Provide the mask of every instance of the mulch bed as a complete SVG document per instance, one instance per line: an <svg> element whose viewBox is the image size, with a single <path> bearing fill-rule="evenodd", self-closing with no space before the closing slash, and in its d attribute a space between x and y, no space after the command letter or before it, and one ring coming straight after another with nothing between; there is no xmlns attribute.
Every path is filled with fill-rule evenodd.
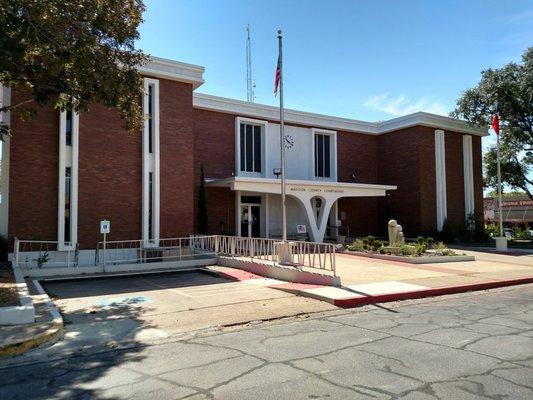
<svg viewBox="0 0 533 400"><path fill-rule="evenodd" d="M20 306L18 291L16 282L11 265L8 263L0 263L0 307L16 306Z"/></svg>

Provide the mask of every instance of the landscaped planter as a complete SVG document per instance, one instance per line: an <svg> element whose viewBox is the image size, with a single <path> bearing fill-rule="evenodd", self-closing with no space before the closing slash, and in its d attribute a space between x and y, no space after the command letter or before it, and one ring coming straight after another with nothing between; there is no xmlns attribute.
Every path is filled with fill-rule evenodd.
<svg viewBox="0 0 533 400"><path fill-rule="evenodd" d="M0 325L13 325L29 323L33 323L35 319L35 309L22 273L18 267L13 268L13 273L16 284L16 291L18 298L18 305L11 301L11 304L4 306L0 306ZM11 264L8 268L12 268Z"/></svg>
<svg viewBox="0 0 533 400"><path fill-rule="evenodd" d="M466 255L442 256L435 255L433 256L415 256L407 257L409 256L392 255L375 253L354 251L345 250L340 253L351 254L358 256L379 259L401 262L413 264L439 263L454 262L475 261L475 257Z"/></svg>

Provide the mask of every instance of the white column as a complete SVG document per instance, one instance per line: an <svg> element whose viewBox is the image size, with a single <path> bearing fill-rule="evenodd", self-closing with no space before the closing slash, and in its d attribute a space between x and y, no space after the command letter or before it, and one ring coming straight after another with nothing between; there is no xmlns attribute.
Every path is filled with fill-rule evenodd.
<svg viewBox="0 0 533 400"><path fill-rule="evenodd" d="M0 186L1 201L0 202L0 234L6 238L7 238L8 234L9 199L9 175L10 167L9 169L10 159L10 137L6 136L1 144L1 163ZM0 107L10 104L10 96L11 92L10 88L0 85ZM0 113L0 121L9 126L10 113Z"/></svg>
<svg viewBox="0 0 533 400"><path fill-rule="evenodd" d="M436 208L437 230L440 231L447 216L446 178L445 146L445 134L443 130L435 130L435 161L436 183Z"/></svg>
<svg viewBox="0 0 533 400"><path fill-rule="evenodd" d="M67 119L67 111L62 111L59 116L60 120L59 128L59 159L58 182L58 227L57 232L58 250L71 250L75 248L77 241L78 193L78 169L79 147L79 114L73 111L71 115L71 144L67 145L66 137ZM70 241L65 243L65 221L66 169L70 167Z"/></svg>
<svg viewBox="0 0 533 400"><path fill-rule="evenodd" d="M142 238L146 245L152 245L157 246L159 242L160 232L160 136L159 105L159 80L148 78L144 78L143 113L145 117L142 142L143 160L142 183ZM149 220L150 216L150 174L152 174L152 200L151 221ZM152 93L152 116L148 119L149 109L149 93L150 89ZM152 146L150 150L150 127L152 131ZM152 233L151 238L149 228L151 223L152 229Z"/></svg>
<svg viewBox="0 0 533 400"><path fill-rule="evenodd" d="M236 236L241 236L241 192L239 191L235 191L236 198L235 201L236 212L235 213L235 228Z"/></svg>
<svg viewBox="0 0 533 400"><path fill-rule="evenodd" d="M474 194L473 171L473 164L472 141L472 137L469 135L463 135L463 161L464 183L465 212L465 218L474 211L475 206L474 203Z"/></svg>

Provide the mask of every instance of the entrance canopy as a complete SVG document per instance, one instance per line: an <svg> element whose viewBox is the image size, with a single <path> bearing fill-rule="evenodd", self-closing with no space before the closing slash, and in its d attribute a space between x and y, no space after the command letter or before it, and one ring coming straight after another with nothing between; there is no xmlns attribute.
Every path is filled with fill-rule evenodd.
<svg viewBox="0 0 533 400"><path fill-rule="evenodd" d="M395 190L397 186L371 184L302 180L290 180L286 181L286 194L297 200L305 211L310 229L311 240L319 242L323 241L326 229L328 216L334 203L342 197L374 197L385 196L387 190ZM227 187L234 191L281 194L281 179L246 177L232 177L224 179L207 181L205 186L218 187ZM321 198L322 206L319 215L314 213L312 202L313 198Z"/></svg>

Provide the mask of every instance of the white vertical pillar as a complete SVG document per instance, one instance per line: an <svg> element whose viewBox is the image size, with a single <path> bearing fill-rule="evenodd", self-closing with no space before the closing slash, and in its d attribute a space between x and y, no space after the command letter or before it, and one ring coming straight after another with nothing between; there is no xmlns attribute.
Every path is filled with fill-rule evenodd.
<svg viewBox="0 0 533 400"><path fill-rule="evenodd" d="M8 233L9 200L9 175L10 167L9 169L10 161L10 137L6 136L1 144L1 163L0 186L1 201L0 202L0 234L7 239ZM10 104L10 99L11 91L9 87L5 87L0 84L0 107ZM10 113L0 113L0 122L9 125Z"/></svg>
<svg viewBox="0 0 533 400"><path fill-rule="evenodd" d="M143 129L142 145L143 157L142 184L142 238L146 245L158 246L160 231L160 125L159 116L160 112L159 107L160 103L159 98L159 80L148 78L144 78L143 112L145 119ZM147 118L149 111L149 90L152 90L152 118ZM150 220L150 172L152 175L152 197L151 201L152 207ZM152 130L152 147L150 152L149 140L150 142L150 126ZM152 238L149 229L151 223L152 229Z"/></svg>
<svg viewBox="0 0 533 400"><path fill-rule="evenodd" d="M436 208L437 230L440 231L447 216L446 172L445 149L445 134L443 130L435 130L435 161L436 183Z"/></svg>
<svg viewBox="0 0 533 400"><path fill-rule="evenodd" d="M464 183L465 212L465 218L474 211L475 207L474 202L474 194L473 171L473 162L472 141L472 137L469 135L463 135L463 161Z"/></svg>
<svg viewBox="0 0 533 400"><path fill-rule="evenodd" d="M241 192L239 191L235 191L236 198L235 199L235 205L236 209L235 216L235 228L236 236L241 236Z"/></svg>
<svg viewBox="0 0 533 400"><path fill-rule="evenodd" d="M265 199L265 237L268 238L270 237L270 198L269 193L265 193L264 197Z"/></svg>
<svg viewBox="0 0 533 400"><path fill-rule="evenodd" d="M79 114L72 110L71 123L71 145L67 146L66 136L67 118L67 111L62 111L59 116L59 159L58 182L58 227L57 232L58 250L71 250L75 248L77 241L78 189L78 169L79 147ZM65 208L66 204L65 200L66 190L65 182L66 174L66 168L70 168L71 173L70 178L70 241L65 243Z"/></svg>

